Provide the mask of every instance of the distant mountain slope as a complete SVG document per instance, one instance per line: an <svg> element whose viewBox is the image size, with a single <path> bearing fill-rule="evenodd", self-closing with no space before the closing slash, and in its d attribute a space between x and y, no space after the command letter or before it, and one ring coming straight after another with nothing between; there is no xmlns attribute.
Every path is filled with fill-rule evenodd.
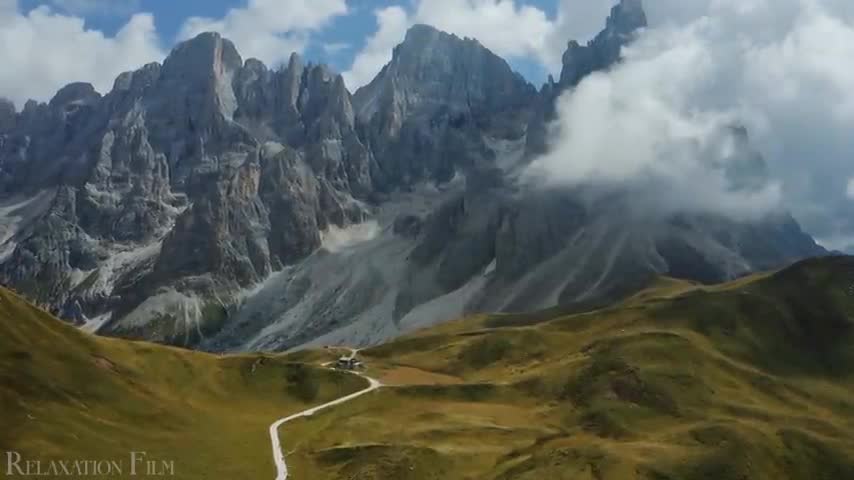
<svg viewBox="0 0 854 480"><path fill-rule="evenodd" d="M854 478L854 258L812 259L771 275L760 275L712 288L669 279L620 304L587 313L480 316L430 329L363 352L372 375L401 385L294 427L286 447L297 451L291 460L294 474L317 479L345 478L422 480L435 478L454 479L738 480L747 479L812 480Z"/></svg>
<svg viewBox="0 0 854 480"><path fill-rule="evenodd" d="M269 425L276 419L362 388L364 382L351 375L344 375L271 356L220 357L149 344L98 338L64 324L5 289L0 291L0 450L16 452L25 460L41 460L44 472L51 460L97 459L123 461L124 475L116 478L130 478L130 452L146 452L150 461L173 461L176 479L274 478L275 470L270 452ZM7 467L5 462L0 477L6 478Z"/></svg>

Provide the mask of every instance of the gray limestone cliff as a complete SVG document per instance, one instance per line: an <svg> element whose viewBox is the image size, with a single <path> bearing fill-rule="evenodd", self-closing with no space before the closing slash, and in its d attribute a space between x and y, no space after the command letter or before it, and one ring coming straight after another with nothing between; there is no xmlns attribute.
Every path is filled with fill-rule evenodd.
<svg viewBox="0 0 854 480"><path fill-rule="evenodd" d="M69 84L47 104L28 103L19 115L8 105L2 111L3 140L0 161L3 190L12 201L23 194L52 196L50 204L7 236L3 280L60 312L73 310L80 321L133 310L165 288L195 295L229 295L308 255L318 247L322 230L363 220L363 200L371 193L371 155L357 136L352 105L342 79L323 66L305 65L295 56L287 67L270 73L258 60L243 61L232 43L213 33L203 34L176 47L162 65L151 64L118 77L112 91L102 97L89 84Z"/></svg>
<svg viewBox="0 0 854 480"><path fill-rule="evenodd" d="M525 132L530 105L535 95L534 89L502 59L491 52L474 39L463 39L425 25L416 25L409 30L402 44L395 48L392 59L372 82L354 93L354 105L358 118L365 123L366 136L375 154L383 187L388 189L401 184L410 184L426 179L442 182L450 180L456 174L492 164L494 159L488 145L489 140L512 140L521 138Z"/></svg>

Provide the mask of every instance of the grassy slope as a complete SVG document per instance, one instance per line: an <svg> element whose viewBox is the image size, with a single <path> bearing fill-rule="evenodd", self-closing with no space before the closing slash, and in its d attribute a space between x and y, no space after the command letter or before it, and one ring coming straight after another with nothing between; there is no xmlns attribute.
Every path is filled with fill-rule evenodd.
<svg viewBox="0 0 854 480"><path fill-rule="evenodd" d="M707 288L668 279L618 305L589 313L481 316L443 325L364 352L372 373L395 385L284 427L283 440L294 479L653 479L657 480L854 479L854 326L854 259L840 258L809 261L772 276L761 275L723 286ZM266 428L274 419L363 387L359 379L308 366L333 359L340 351L322 350L272 357L248 356L220 357L146 344L86 336L0 289L0 450L14 449L35 458L126 458L130 450L145 450L153 457L175 460L179 479L273 478Z"/></svg>
<svg viewBox="0 0 854 480"><path fill-rule="evenodd" d="M295 452L288 459L296 478L329 479L647 479L722 480L763 479L836 480L854 476L854 259L832 258L805 262L774 275L760 275L727 285L709 288L668 280L612 308L574 315L512 315L475 317L428 330L364 352L375 375L398 379L412 378L423 385L395 386L289 426L284 447Z"/></svg>
<svg viewBox="0 0 854 480"><path fill-rule="evenodd" d="M275 419L363 388L365 380L301 364L281 356L238 356L220 357L149 344L99 338L81 333L24 302L14 294L0 288L0 451L15 450L32 459L124 459L127 466L129 451L144 451L156 459L174 460L177 479L273 478L275 474L267 428Z"/></svg>

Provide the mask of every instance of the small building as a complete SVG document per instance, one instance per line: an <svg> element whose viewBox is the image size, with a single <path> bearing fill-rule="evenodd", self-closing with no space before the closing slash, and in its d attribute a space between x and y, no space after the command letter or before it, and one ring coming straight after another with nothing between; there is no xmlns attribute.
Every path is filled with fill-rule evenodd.
<svg viewBox="0 0 854 480"><path fill-rule="evenodd" d="M354 357L340 357L336 363L336 368L348 370L352 370L360 368L363 366L362 362L358 360Z"/></svg>

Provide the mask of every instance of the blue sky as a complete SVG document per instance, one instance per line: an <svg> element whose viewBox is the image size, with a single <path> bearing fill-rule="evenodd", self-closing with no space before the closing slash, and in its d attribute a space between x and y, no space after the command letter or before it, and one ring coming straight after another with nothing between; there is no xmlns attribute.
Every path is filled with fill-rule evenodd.
<svg viewBox="0 0 854 480"><path fill-rule="evenodd" d="M223 18L231 8L247 8L248 0L64 0L19 0L19 10L23 13L47 4L56 12L81 17L85 22L85 28L102 32L107 36L114 36L127 22L134 13L149 12L153 14L155 26L163 48L167 50L178 40L182 26L190 17ZM311 61L327 63L337 70L343 72L350 68L357 53L362 50L367 40L377 29L376 11L396 4L413 13L417 7L414 0L403 0L396 2L388 0L348 0L348 14L333 16L324 27L313 33L302 54ZM548 71L538 59L524 56L505 56L512 66L532 82L538 85L545 81ZM558 0L525 0L515 2L518 8L525 6L535 7L553 20L558 14ZM112 8L97 8L96 4L112 2ZM325 45L331 45L338 48L326 49Z"/></svg>

